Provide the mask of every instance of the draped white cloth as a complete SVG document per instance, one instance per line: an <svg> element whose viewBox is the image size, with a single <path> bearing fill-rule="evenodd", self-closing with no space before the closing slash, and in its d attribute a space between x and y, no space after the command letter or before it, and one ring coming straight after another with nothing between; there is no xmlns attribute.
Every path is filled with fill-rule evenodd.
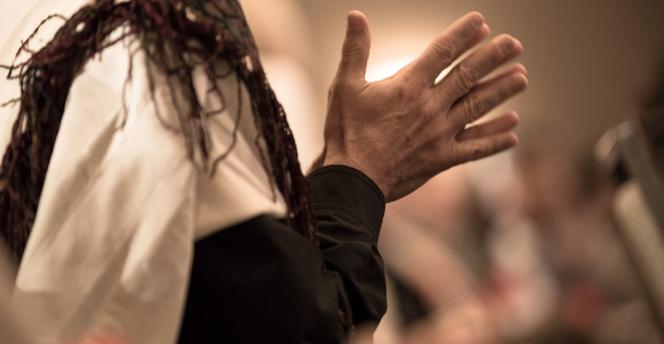
<svg viewBox="0 0 664 344"><path fill-rule="evenodd" d="M179 327L190 269L194 240L261 214L285 216L285 204L272 187L254 143L256 134L248 98L245 90L237 144L213 177L195 167L187 157L182 137L164 128L157 118L148 88L144 56L139 52L133 56L133 74L125 95L128 112L123 111L123 90L129 63L128 46L120 43L106 50L87 65L72 87L46 179L35 224L16 279L13 303L16 308L29 313L31 333L39 343L69 342L91 333L112 331L125 337L132 343L167 343L175 341ZM32 1L34 7L24 6L25 17L16 28L0 23L0 30L13 33L6 42L1 42L0 63L10 63L22 39L28 36L41 19L54 12L69 15L85 4L86 0L54 0L48 1ZM227 95L226 112L211 118L215 154L223 153L230 144L235 113L238 109L236 80L232 77L219 83ZM4 151L17 110L17 106L0 109L0 153ZM158 82L157 101L161 114L169 123L176 124L176 116L168 100L164 83ZM193 73L200 100L211 110L220 107L220 100L206 95L206 78L200 73ZM0 85L0 100L11 99L19 94L17 81L1 80ZM49 38L58 26L56 20L40 36ZM126 115L126 125L118 128Z"/></svg>

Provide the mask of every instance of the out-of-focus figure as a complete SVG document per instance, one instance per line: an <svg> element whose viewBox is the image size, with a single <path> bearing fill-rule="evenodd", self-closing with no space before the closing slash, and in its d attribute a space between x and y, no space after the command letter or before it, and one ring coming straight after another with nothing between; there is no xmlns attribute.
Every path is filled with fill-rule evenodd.
<svg viewBox="0 0 664 344"><path fill-rule="evenodd" d="M664 309L664 274L660 266L664 256L663 224L664 146L664 92L660 92L637 119L619 125L602 138L596 148L596 158L589 155L574 158L545 144L530 144L512 157L506 155L481 163L481 169L474 166L438 177L416 193L391 207L386 218L382 246L386 261L394 273L390 309L374 339L380 343L396 343L405 338L415 343L448 342L569 343L660 343L662 337L661 326ZM462 318L451 326L445 321Z"/></svg>
<svg viewBox="0 0 664 344"><path fill-rule="evenodd" d="M646 328L652 333L647 339L652 343L664 338L664 272L662 264L664 260L664 96L664 78L661 78L651 97L645 103L637 118L623 123L607 132L596 145L596 154L608 175L612 175L615 186L615 192L611 203L617 224L618 233L629 258L630 264L637 276L636 281L644 295L644 301L640 312L648 311L658 332L658 336L652 328ZM613 315L605 325L609 328L621 328L626 320L633 318L635 310L626 310Z"/></svg>
<svg viewBox="0 0 664 344"><path fill-rule="evenodd" d="M479 270L485 266L482 250L477 248L482 236L475 230L478 218L474 207L473 196L469 187L466 169L456 169L434 178L417 192L390 206L385 217L380 247L391 274L387 315L377 330L375 340L381 343L397 343L411 332L419 332L432 343L477 343L492 342L497 339L493 320L487 312L482 296Z"/></svg>
<svg viewBox="0 0 664 344"><path fill-rule="evenodd" d="M543 262L543 267L551 273L558 299L546 325L538 329L534 334L536 341L565 341L590 342L595 338L602 337L604 317L614 308L639 299L639 293L633 282L634 278L615 233L610 211L611 194L607 180L598 171L596 165L590 157L576 161L557 151L541 146L534 145L525 149L519 157L520 180L523 186L523 215L536 237L538 254Z"/></svg>

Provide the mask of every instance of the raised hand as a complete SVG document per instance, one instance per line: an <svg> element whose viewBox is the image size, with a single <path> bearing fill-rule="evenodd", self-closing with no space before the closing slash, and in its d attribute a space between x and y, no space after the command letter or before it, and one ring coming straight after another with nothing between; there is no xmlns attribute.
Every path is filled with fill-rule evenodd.
<svg viewBox="0 0 664 344"><path fill-rule="evenodd" d="M325 132L325 150L322 165L342 164L357 168L375 181L385 195L387 201L394 201L414 191L435 175L453 166L492 155L514 146L518 139L512 131L518 122L518 115L512 111L482 125L468 126L497 106L526 88L527 84L526 68L518 64L502 74L485 81L487 76L522 53L523 48L520 42L508 35L501 35L479 48L462 61L442 80L436 83L439 74L489 35L490 30L480 13L470 13L457 20L414 61L391 77L374 83L366 82L365 77L370 48L370 37L367 19L362 13L354 11L348 15L348 28L339 69L330 89Z"/></svg>

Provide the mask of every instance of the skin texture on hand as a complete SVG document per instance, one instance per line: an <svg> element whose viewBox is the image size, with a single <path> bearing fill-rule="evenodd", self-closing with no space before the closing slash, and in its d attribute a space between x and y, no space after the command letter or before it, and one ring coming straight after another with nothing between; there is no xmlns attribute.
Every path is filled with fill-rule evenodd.
<svg viewBox="0 0 664 344"><path fill-rule="evenodd" d="M370 48L370 37L367 19L362 13L354 11L348 14L348 27L339 68L329 92L328 110L325 128L325 149L321 157L323 166L341 164L358 169L374 180L384 193L387 201L394 201L414 191L435 175L453 166L492 155L512 147L517 143L517 137L512 131L518 122L518 114L511 112L480 125L469 126L494 108L525 89L527 85L526 68L518 64L501 74L486 80L488 75L523 53L522 43L508 35L499 35L458 63L444 79L436 83L439 74L487 37L490 31L482 15L474 11L457 20L422 53L415 61L387 79L372 83L366 82L365 77Z"/></svg>

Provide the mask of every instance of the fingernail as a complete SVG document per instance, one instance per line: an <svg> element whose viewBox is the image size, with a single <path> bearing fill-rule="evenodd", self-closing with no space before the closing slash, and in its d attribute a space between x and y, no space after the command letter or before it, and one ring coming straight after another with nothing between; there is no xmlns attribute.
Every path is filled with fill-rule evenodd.
<svg viewBox="0 0 664 344"><path fill-rule="evenodd" d="M523 49L523 45L518 39L514 39L513 41L514 49L520 51L524 50Z"/></svg>
<svg viewBox="0 0 664 344"><path fill-rule="evenodd" d="M528 71L526 67L524 65L520 64L517 67L523 74L527 76L528 75Z"/></svg>
<svg viewBox="0 0 664 344"><path fill-rule="evenodd" d="M502 46L505 52L510 54L514 54L520 52L521 48L521 44L515 39L510 37L510 39L505 40L502 44Z"/></svg>
<svg viewBox="0 0 664 344"><path fill-rule="evenodd" d="M514 49L515 47L515 40L513 37L505 35L504 41L502 43L503 48L508 51L510 51Z"/></svg>
<svg viewBox="0 0 664 344"><path fill-rule="evenodd" d="M472 12L471 15L472 15L472 19L471 21L473 25L477 27L481 27L484 24L485 20L483 16L478 12Z"/></svg>
<svg viewBox="0 0 664 344"><path fill-rule="evenodd" d="M516 39L512 37L509 37L511 38L507 40L503 43L506 50L515 52L517 51L521 51L523 47L519 40Z"/></svg>

